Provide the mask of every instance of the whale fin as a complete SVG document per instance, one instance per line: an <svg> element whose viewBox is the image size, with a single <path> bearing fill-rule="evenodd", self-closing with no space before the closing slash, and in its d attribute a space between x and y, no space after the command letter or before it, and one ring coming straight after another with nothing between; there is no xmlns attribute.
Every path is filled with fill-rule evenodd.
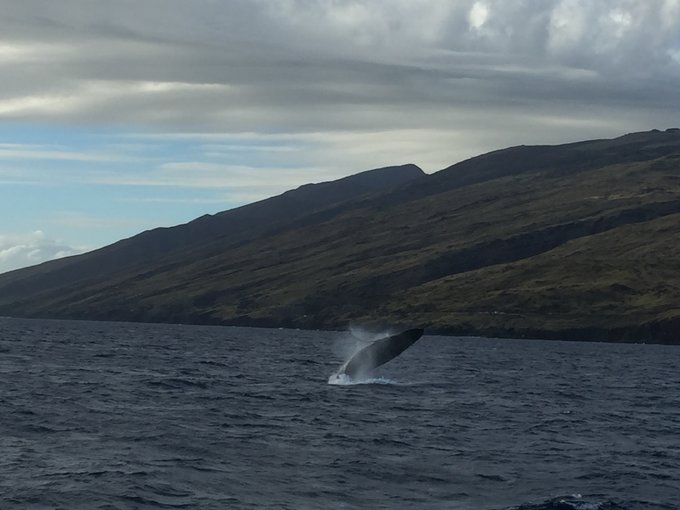
<svg viewBox="0 0 680 510"><path fill-rule="evenodd" d="M347 362L340 371L353 379L364 374L373 369L386 363L400 354L423 336L424 329L411 329L398 334L379 339L360 350Z"/></svg>

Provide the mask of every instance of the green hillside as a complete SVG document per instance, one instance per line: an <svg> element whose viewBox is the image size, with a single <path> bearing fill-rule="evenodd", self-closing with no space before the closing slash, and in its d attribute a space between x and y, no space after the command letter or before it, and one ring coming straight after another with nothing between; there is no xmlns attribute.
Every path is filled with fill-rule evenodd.
<svg viewBox="0 0 680 510"><path fill-rule="evenodd" d="M163 244L146 233L97 252L0 275L0 314L17 316L279 326L310 328L343 328L349 324L422 326L433 332L479 335L680 343L680 171L680 129L630 134L613 140L598 140L564 145L508 148L465 161L429 176L412 166L383 169L368 186L359 179L300 188L286 195L296 205L295 214L287 212L288 203L274 198L210 218L210 229L190 224L163 231Z"/></svg>

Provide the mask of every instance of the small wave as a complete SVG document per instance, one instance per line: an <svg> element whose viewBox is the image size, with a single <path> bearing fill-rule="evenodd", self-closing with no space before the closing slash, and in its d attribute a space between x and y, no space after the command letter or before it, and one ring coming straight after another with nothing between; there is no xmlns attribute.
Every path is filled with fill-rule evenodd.
<svg viewBox="0 0 680 510"><path fill-rule="evenodd" d="M627 506L622 505L610 500L602 501L595 501L584 498L579 494L574 495L554 498L539 504L525 504L508 508L507 510L628 510Z"/></svg>
<svg viewBox="0 0 680 510"><path fill-rule="evenodd" d="M357 379L353 379L346 374L337 374L337 373L330 376L328 380L328 384L331 385L347 386L356 385L398 385L402 384L397 381L383 377L366 377Z"/></svg>
<svg viewBox="0 0 680 510"><path fill-rule="evenodd" d="M171 377L166 378L146 381L149 386L171 389L181 389L187 387L195 387L205 389L208 387L207 381L193 378Z"/></svg>
<svg viewBox="0 0 680 510"><path fill-rule="evenodd" d="M496 474L491 474L478 473L476 476L483 479L492 481L503 482L507 482L506 478Z"/></svg>
<svg viewBox="0 0 680 510"><path fill-rule="evenodd" d="M93 355L93 357L98 358L111 358L116 356L116 353L112 352L104 352L102 353L97 353Z"/></svg>

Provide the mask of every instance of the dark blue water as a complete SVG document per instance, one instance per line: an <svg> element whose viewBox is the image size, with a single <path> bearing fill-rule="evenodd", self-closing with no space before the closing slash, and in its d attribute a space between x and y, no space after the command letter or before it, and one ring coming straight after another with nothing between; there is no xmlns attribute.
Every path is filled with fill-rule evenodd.
<svg viewBox="0 0 680 510"><path fill-rule="evenodd" d="M341 360L336 356L343 334L303 331L0 319L0 508L83 509L174 508L197 509L249 508L524 509L680 509L680 348L648 345L626 345L425 337L399 358L380 368L373 384L338 386L326 383Z"/></svg>

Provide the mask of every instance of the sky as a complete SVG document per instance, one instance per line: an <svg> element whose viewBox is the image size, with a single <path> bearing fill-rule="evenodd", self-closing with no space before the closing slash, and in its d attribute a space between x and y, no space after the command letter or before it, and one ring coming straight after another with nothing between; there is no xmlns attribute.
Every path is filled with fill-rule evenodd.
<svg viewBox="0 0 680 510"><path fill-rule="evenodd" d="M155 227L174 225L271 196L306 183L326 181L373 168L414 162L429 174L484 152L519 144L550 144L618 136L628 132L680 125L680 0L59 0L0 0L0 273L55 258L91 250Z"/></svg>

